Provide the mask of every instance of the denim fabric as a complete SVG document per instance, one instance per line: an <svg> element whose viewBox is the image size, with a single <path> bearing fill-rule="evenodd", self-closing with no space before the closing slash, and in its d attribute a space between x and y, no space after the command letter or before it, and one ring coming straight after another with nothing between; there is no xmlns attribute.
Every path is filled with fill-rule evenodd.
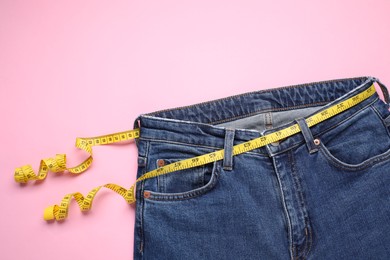
<svg viewBox="0 0 390 260"><path fill-rule="evenodd" d="M174 172L137 182L136 190L136 217L134 233L134 259L381 259L390 259L390 124L389 97L386 87L373 77L357 77L309 83L252 92L184 107L169 109L141 115L134 121L134 127L140 127L140 136L136 143L138 148L138 177L163 165L225 148L225 159L201 166ZM335 116L309 128L304 119L365 90L374 82L379 83L386 101L381 100L377 93L355 106ZM232 157L232 146L282 129L297 123L302 131L281 141Z"/></svg>

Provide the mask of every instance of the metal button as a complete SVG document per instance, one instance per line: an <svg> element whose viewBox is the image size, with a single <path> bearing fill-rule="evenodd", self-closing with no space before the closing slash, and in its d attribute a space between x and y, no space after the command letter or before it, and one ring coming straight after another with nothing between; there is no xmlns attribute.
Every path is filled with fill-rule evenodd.
<svg viewBox="0 0 390 260"><path fill-rule="evenodd" d="M319 145L320 144L320 140L316 138L315 140L314 138L314 143L315 145Z"/></svg>
<svg viewBox="0 0 390 260"><path fill-rule="evenodd" d="M157 162L158 167L161 167L165 165L165 161L162 159L158 159Z"/></svg>

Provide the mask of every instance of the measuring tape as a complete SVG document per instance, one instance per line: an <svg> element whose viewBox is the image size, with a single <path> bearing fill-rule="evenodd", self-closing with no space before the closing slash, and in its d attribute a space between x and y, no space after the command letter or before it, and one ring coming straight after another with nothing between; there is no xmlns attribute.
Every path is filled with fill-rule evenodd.
<svg viewBox="0 0 390 260"><path fill-rule="evenodd" d="M77 192L68 194L63 198L60 204L47 207L44 211L44 220L62 220L66 218L68 214L69 203L73 197L78 204L81 211L87 211L91 209L93 200L98 191L103 187L107 188L112 190L124 198L129 205L136 201L135 194L135 186L140 181L176 171L187 169L207 164L224 158L224 149L216 151L176 162L163 166L141 175L129 189L124 188L116 184L106 184L92 189L85 198L81 193ZM23 166L15 170L15 180L21 183L25 183L30 180L42 180L46 177L48 170L55 172L67 170L72 173L78 174L86 170L92 162L92 146L108 144L134 139L139 137L139 128L128 131L95 137L87 138L76 138L76 147L85 151L90 154L90 157L77 166L70 168L66 168L66 158L64 154L59 154L54 158L50 158L41 160L39 172L36 176L30 165ZM306 119L306 123L310 127L330 118L352 107L373 95L375 92L375 87L373 83L369 88L360 93L334 105ZM301 131L298 123L294 125L266 135L233 146L233 155L241 154L280 140L293 135Z"/></svg>
<svg viewBox="0 0 390 260"><path fill-rule="evenodd" d="M66 154L57 154L55 158L47 158L41 160L39 170L37 176L34 172L31 165L27 165L20 167L16 168L14 176L15 181L21 183L26 183L32 180L37 180L41 181L45 179L49 170L53 172L60 172L67 171L74 174L79 174L85 171L91 164L93 160L92 153L92 146L102 145L116 143L133 139L139 137L139 129L132 130L106 135L94 137L86 138L76 138L76 142L75 146L80 149L86 151L90 156L84 161L80 164L74 167L70 168L66 167Z"/></svg>

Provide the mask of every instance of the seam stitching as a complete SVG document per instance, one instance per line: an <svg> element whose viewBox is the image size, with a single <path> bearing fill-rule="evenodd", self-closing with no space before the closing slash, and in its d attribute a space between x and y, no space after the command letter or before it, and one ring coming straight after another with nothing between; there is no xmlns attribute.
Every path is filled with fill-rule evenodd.
<svg viewBox="0 0 390 260"><path fill-rule="evenodd" d="M289 213L287 209L285 198L285 193L284 191L282 182L277 168L275 165L276 165L275 161L275 157L272 157L274 168L275 166L275 173L278 183L279 189L281 196L281 200L282 204L287 222L288 234L287 234L289 242L290 252L293 259L294 259L294 251L292 239L292 226L290 217Z"/></svg>
<svg viewBox="0 0 390 260"><path fill-rule="evenodd" d="M144 190L145 183L144 179L142 182L141 180L141 187L139 196L141 200L142 205L141 212L141 224L140 231L141 243L139 251L143 258L144 246L145 248L144 229L144 213L145 201L142 195ZM146 164L142 171L143 171L141 175L145 174L147 167L148 159L150 144L149 142L146 142Z"/></svg>
<svg viewBox="0 0 390 260"><path fill-rule="evenodd" d="M304 212L306 208L304 200L304 198L301 183L301 181L299 177L296 172L297 172L296 167L296 163L294 158L292 152L290 152L288 153L289 157L289 161L291 162L292 173L294 182L294 185L298 193L299 199L299 204L300 208L299 209L300 213L304 219L304 223L305 229L308 225L306 218L307 219ZM304 254L305 251L307 247L307 239L305 239L305 244L302 250L301 249L302 253L298 253L297 251L297 255Z"/></svg>

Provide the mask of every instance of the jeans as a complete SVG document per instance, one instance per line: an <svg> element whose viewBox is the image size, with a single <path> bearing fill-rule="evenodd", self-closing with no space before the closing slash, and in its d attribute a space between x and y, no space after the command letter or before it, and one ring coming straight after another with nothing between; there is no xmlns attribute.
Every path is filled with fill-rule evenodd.
<svg viewBox="0 0 390 260"><path fill-rule="evenodd" d="M225 153L223 159L205 165L169 173L141 181L136 186L136 215L134 231L134 259L373 259L390 259L390 124L389 95L386 87L376 77L357 77L323 81L256 91L178 108L169 109L141 115L134 121L134 128L140 127L140 136L136 141L138 149L138 177L163 165L223 149ZM375 82L379 83L385 100L380 99L377 92L362 102L310 128L304 119L369 88ZM298 123L301 131L287 138L239 155L232 156L232 146L276 131Z"/></svg>

